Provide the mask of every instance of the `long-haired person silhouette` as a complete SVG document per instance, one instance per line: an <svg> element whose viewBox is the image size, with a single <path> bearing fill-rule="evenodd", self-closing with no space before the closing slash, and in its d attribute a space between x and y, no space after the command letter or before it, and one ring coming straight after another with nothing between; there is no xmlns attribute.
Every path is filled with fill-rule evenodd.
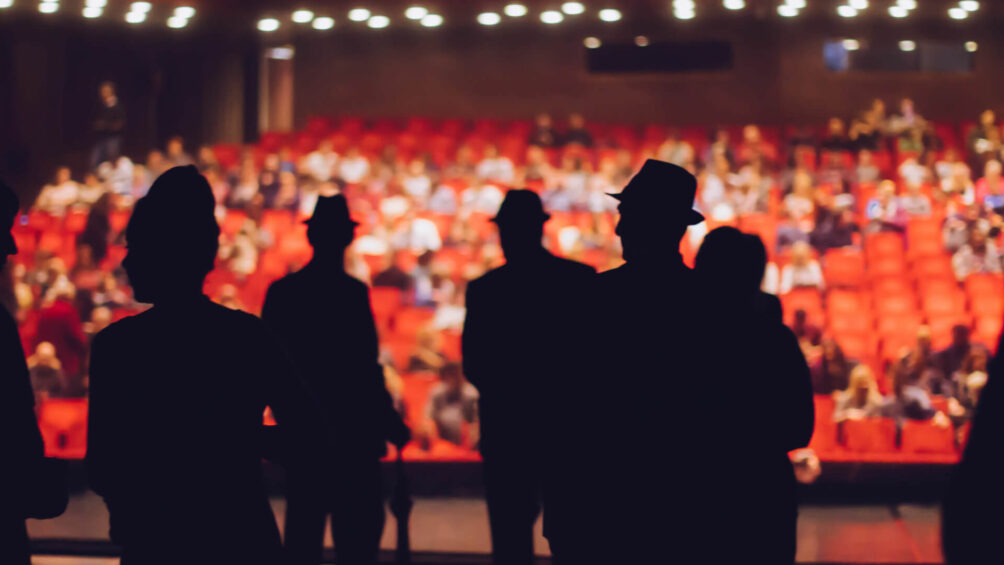
<svg viewBox="0 0 1004 565"><path fill-rule="evenodd" d="M213 214L214 200L208 183L193 166L171 168L155 181L147 196L138 201L126 230L128 253L123 263L138 301L154 304L152 309L110 325L94 338L92 352L87 469L92 489L104 498L110 513L110 538L123 548L122 564L231 563L273 564L283 561L278 531L264 488L260 461L264 452L262 414L268 405L291 443L286 451L307 457L307 447L322 441L313 436L320 427L315 409L278 344L258 318L211 303L202 293L203 280L213 267L220 233Z"/></svg>
<svg viewBox="0 0 1004 565"><path fill-rule="evenodd" d="M321 561L325 520L329 513L338 564L365 565L376 563L385 517L383 489L379 459L386 454L386 441L391 441L401 448L411 435L393 406L378 359L378 340L366 285L345 272L345 250L353 240L356 223L351 220L345 196L319 197L312 216L308 221L307 237L315 252L311 261L302 269L275 282L269 287L262 313L263 320L272 328L288 351L300 375L304 377L334 439L334 446L320 454L323 461L306 465L296 460L286 462L288 501L284 541L291 564L317 564Z"/></svg>
<svg viewBox="0 0 1004 565"><path fill-rule="evenodd" d="M466 316L462 342L465 377L479 389L480 437L494 564L517 565L534 563L533 526L540 512L542 496L546 497L547 457L558 438L550 416L568 384L561 379L567 361L559 344L574 303L571 299L594 274L592 267L554 256L542 246L543 227L548 217L537 194L528 190L509 190L493 222L497 223L506 264L469 283L466 296ZM552 552L560 553L560 541L552 545Z"/></svg>
<svg viewBox="0 0 1004 565"><path fill-rule="evenodd" d="M760 562L776 564L795 562L797 509L795 475L787 452L808 445L814 426L814 408L810 372L794 333L783 325L778 299L759 290L768 257L760 238L726 226L711 231L705 238L694 262L704 309L702 355L706 359L704 377L715 383L716 416L700 432L714 449L706 452L703 460L710 486L704 504L718 513L708 518L725 543L709 543L701 558L706 562L733 563L755 555Z"/></svg>

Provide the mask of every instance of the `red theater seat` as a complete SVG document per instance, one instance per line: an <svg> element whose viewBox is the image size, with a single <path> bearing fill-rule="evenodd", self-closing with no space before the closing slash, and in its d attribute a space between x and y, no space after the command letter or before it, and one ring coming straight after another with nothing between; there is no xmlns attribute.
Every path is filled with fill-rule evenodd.
<svg viewBox="0 0 1004 565"><path fill-rule="evenodd" d="M983 294L996 294L1004 296L1004 276L998 274L982 273L968 275L964 282L964 285L967 293L971 296Z"/></svg>
<svg viewBox="0 0 1004 565"><path fill-rule="evenodd" d="M398 311L394 318L393 330L396 335L412 337L416 335L418 331L428 324L434 316L434 311L430 309L414 308L406 308Z"/></svg>
<svg viewBox="0 0 1004 565"><path fill-rule="evenodd" d="M850 248L828 250L824 256L823 265L824 277L829 287L860 287L866 279L866 270L864 256L859 250Z"/></svg>
<svg viewBox="0 0 1004 565"><path fill-rule="evenodd" d="M87 409L88 405L86 399L53 399L43 402L39 409L38 422L45 444L46 456L69 459L82 459L86 452L87 424Z"/></svg>
<svg viewBox="0 0 1004 565"><path fill-rule="evenodd" d="M837 426L833 419L835 401L832 396L816 394L814 398L815 412L815 425L813 434L808 447L816 451L818 456L824 459L824 454L838 449Z"/></svg>
<svg viewBox="0 0 1004 565"><path fill-rule="evenodd" d="M869 236L865 240L865 250L867 257L871 260L889 257L903 257L904 253L904 245L903 238L898 233L890 232L881 232Z"/></svg>
<svg viewBox="0 0 1004 565"><path fill-rule="evenodd" d="M954 432L951 426L940 428L929 421L906 420L902 426L901 446L904 453L921 453L954 454L956 449L955 444Z"/></svg>
<svg viewBox="0 0 1004 565"><path fill-rule="evenodd" d="M887 418L872 418L861 420L847 420L841 423L843 441L845 448L849 451L859 453L888 453L896 451L896 437L897 433L895 420Z"/></svg>
<svg viewBox="0 0 1004 565"><path fill-rule="evenodd" d="M370 289L370 295L371 305L376 323L381 327L388 327L390 321L396 311L402 307L403 293L399 288L385 287L374 287Z"/></svg>

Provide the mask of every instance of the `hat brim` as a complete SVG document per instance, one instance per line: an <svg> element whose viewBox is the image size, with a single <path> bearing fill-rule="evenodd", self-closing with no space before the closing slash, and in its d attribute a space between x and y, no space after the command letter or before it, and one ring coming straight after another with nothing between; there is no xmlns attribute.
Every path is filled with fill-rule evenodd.
<svg viewBox="0 0 1004 565"><path fill-rule="evenodd" d="M488 220L496 224L507 221L504 216L501 217L497 215ZM545 213L537 218L537 221L545 222L551 219L551 215ZM509 218L512 219L517 219L515 218Z"/></svg>
<svg viewBox="0 0 1004 565"><path fill-rule="evenodd" d="M690 207L683 215L688 225L695 225L705 221L705 217L699 212ZM621 202L624 202L623 193L607 193L608 195Z"/></svg>

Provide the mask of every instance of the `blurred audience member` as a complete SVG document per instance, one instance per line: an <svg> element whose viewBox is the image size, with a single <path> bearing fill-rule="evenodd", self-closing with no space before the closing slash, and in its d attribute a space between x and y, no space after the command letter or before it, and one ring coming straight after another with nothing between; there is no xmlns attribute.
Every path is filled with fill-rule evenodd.
<svg viewBox="0 0 1004 565"><path fill-rule="evenodd" d="M897 231L901 232L905 229L906 221L905 215L896 196L896 185L894 181L887 180L880 182L875 196L866 205L865 215L868 220L867 231L872 233L883 231Z"/></svg>
<svg viewBox="0 0 1004 565"><path fill-rule="evenodd" d="M932 212L932 207L931 202L927 195L922 193L920 185L912 184L907 184L906 189L906 193L898 198L898 205L907 216L930 216Z"/></svg>
<svg viewBox="0 0 1004 565"><path fill-rule="evenodd" d="M682 167L693 173L695 172L695 152L693 146L681 138L680 130L677 128L671 128L666 139L661 144L656 151L656 158Z"/></svg>
<svg viewBox="0 0 1004 565"><path fill-rule="evenodd" d="M815 288L821 291L825 285L819 262L811 258L811 248L806 242L797 242L791 246L791 262L782 269L779 292L783 295L797 288Z"/></svg>
<svg viewBox="0 0 1004 565"><path fill-rule="evenodd" d="M32 387L34 391L37 406L49 398L58 397L62 390L64 377L61 363L57 357L54 346L48 342L42 342L37 345L34 354L28 357L27 361Z"/></svg>
<svg viewBox="0 0 1004 565"><path fill-rule="evenodd" d="M490 144L485 147L482 160L478 162L476 169L476 173L479 178L485 182L498 183L504 185L508 185L513 183L515 176L515 169L511 160L507 157L500 154L497 145Z"/></svg>
<svg viewBox="0 0 1004 565"><path fill-rule="evenodd" d="M853 363L846 359L842 349L833 338L827 338L821 342L820 353L818 360L810 366L814 394L830 394L848 389L850 385L850 376L854 367Z"/></svg>
<svg viewBox="0 0 1004 565"><path fill-rule="evenodd" d="M952 257L952 265L956 277L960 282L965 280L971 273L998 273L1002 271L1001 259L994 242L988 239L987 234L977 226L972 226L969 230L969 239Z"/></svg>
<svg viewBox="0 0 1004 565"><path fill-rule="evenodd" d="M87 343L79 313L73 303L75 291L72 285L65 277L61 277L49 290L46 300L46 305L40 310L35 341L36 346L42 342L48 342L53 345L67 379L73 379L80 376L83 368L83 362L87 354Z"/></svg>
<svg viewBox="0 0 1004 565"><path fill-rule="evenodd" d="M556 132L553 127L552 117L546 113L541 113L536 116L534 126L530 133L528 140L528 145L546 148L550 148L558 145L558 137Z"/></svg>
<svg viewBox="0 0 1004 565"><path fill-rule="evenodd" d="M371 169L370 162L365 156L361 154L358 148L353 146L349 148L345 155L339 162L337 166L338 175L345 183L352 184L358 184L362 182L369 176Z"/></svg>
<svg viewBox="0 0 1004 565"><path fill-rule="evenodd" d="M430 327L423 327L417 331L415 348L409 358L406 372L438 371L442 369L447 362L445 356L442 352L441 335Z"/></svg>
<svg viewBox="0 0 1004 565"><path fill-rule="evenodd" d="M873 152L866 149L862 149L858 153L857 165L855 171L855 180L860 183L873 183L878 182L881 178L881 170L875 162Z"/></svg>
<svg viewBox="0 0 1004 565"><path fill-rule="evenodd" d="M304 158L301 168L309 177L318 182L327 182L331 180L335 173L338 163L339 155L333 150L333 143L328 139L324 139L319 143L318 147Z"/></svg>
<svg viewBox="0 0 1004 565"><path fill-rule="evenodd" d="M80 186L72 180L70 169L66 167L58 167L53 183L43 187L35 203L35 209L57 215L63 215L80 200Z"/></svg>
<svg viewBox="0 0 1004 565"><path fill-rule="evenodd" d="M406 293L411 287L412 283L411 277L400 268L396 259L400 252L388 253L382 256L380 271L372 277L372 287L385 287L396 288Z"/></svg>
<svg viewBox="0 0 1004 565"><path fill-rule="evenodd" d="M122 140L126 122L126 114L119 101L114 83L110 82L102 82L99 88L100 103L93 124L93 129L95 136L95 145L91 153L90 166L93 171L100 163L114 161L120 156Z"/></svg>
<svg viewBox="0 0 1004 565"><path fill-rule="evenodd" d="M1001 141L1001 129L997 122L996 116L993 110L988 109L981 113L979 119L979 125L969 133L966 142L966 148L971 159L970 163L974 170L979 170L986 161L1000 157L1002 146Z"/></svg>
<svg viewBox="0 0 1004 565"><path fill-rule="evenodd" d="M430 390L426 416L434 427L436 436L455 445L471 449L475 448L479 441L478 399L479 395L477 389L463 378L460 363L447 363L439 370L440 382Z"/></svg>
<svg viewBox="0 0 1004 565"><path fill-rule="evenodd" d="M166 147L165 162L167 168L189 165L195 163L194 159L185 151L183 138L179 136L174 136L168 140Z"/></svg>
<svg viewBox="0 0 1004 565"><path fill-rule="evenodd" d="M593 146L593 139L591 134L586 127L585 120L581 114L573 113L569 117L568 129L562 138L562 145L567 146L579 146L588 148Z"/></svg>
<svg viewBox="0 0 1004 565"><path fill-rule="evenodd" d="M835 400L834 421L857 420L882 416L888 403L879 391L875 377L871 369L866 365L862 364L854 367L850 372L848 385L846 389L834 393Z"/></svg>
<svg viewBox="0 0 1004 565"><path fill-rule="evenodd" d="M791 329L800 343L803 342L815 347L821 345L822 335L821 329L808 321L807 312L800 308L795 310Z"/></svg>

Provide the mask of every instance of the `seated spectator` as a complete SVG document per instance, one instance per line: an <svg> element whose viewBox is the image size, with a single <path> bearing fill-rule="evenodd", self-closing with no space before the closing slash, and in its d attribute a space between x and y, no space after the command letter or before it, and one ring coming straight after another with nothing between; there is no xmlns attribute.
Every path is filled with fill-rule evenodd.
<svg viewBox="0 0 1004 565"><path fill-rule="evenodd" d="M728 163L729 170L731 170L736 163L736 159L731 147L729 134L727 129L723 128L713 128L709 133L709 144L702 155L702 161L706 167L716 162L717 156L723 156Z"/></svg>
<svg viewBox="0 0 1004 565"><path fill-rule="evenodd" d="M790 247L799 242L803 242L808 243L810 239L808 232L801 229L783 209L782 214L779 220L776 235L776 253L782 253Z"/></svg>
<svg viewBox="0 0 1004 565"><path fill-rule="evenodd" d="M430 307L435 306L435 287L436 283L433 272L432 263L435 255L433 251L426 251L417 256L417 262L410 274L412 281L411 303L418 307Z"/></svg>
<svg viewBox="0 0 1004 565"><path fill-rule="evenodd" d="M49 289L44 299L45 304L39 312L38 325L35 337L35 347L42 342L49 342L54 346L56 355L67 379L67 387L73 381L82 378L83 364L87 351L87 341L83 331L81 319L76 307L73 302L77 291L65 276L61 276Z"/></svg>
<svg viewBox="0 0 1004 565"><path fill-rule="evenodd" d="M988 239L986 233L976 225L970 228L968 242L955 252L952 258L953 269L958 280L963 281L972 273L998 273L1002 271L1001 259L994 242Z"/></svg>
<svg viewBox="0 0 1004 565"><path fill-rule="evenodd" d="M773 179L766 174L760 161L756 161L743 166L738 173L732 179L735 184L736 190L732 192L730 199L738 215L745 215L757 213L764 213L768 211L770 191L773 187Z"/></svg>
<svg viewBox="0 0 1004 565"><path fill-rule="evenodd" d="M804 226L806 232L811 224L815 209L813 183L812 175L806 170L798 170L792 178L792 190L783 200L783 210L797 225Z"/></svg>
<svg viewBox="0 0 1004 565"><path fill-rule="evenodd" d="M415 348L410 356L406 371L410 373L415 372L432 371L436 372L442 369L447 363L445 356L442 352L441 335L430 327L423 327L417 332Z"/></svg>
<svg viewBox="0 0 1004 565"><path fill-rule="evenodd" d="M391 223L395 222L406 214L408 210L414 207L412 200L404 192L404 187L396 181L389 183L385 186L386 192L379 202L378 207L380 214L385 222Z"/></svg>
<svg viewBox="0 0 1004 565"><path fill-rule="evenodd" d="M587 193L585 199L585 206L587 211L596 214L616 211L616 200L609 197L608 194L617 192L622 188L615 185L613 181L616 165L612 159L603 159L599 165L599 170L592 174L587 185Z"/></svg>
<svg viewBox="0 0 1004 565"><path fill-rule="evenodd" d="M165 161L165 170L174 167L195 164L194 159L185 151L184 146L183 138L179 136L174 136L168 140L166 147Z"/></svg>
<svg viewBox="0 0 1004 565"><path fill-rule="evenodd" d="M279 184L271 208L281 210L287 210L295 212L299 210L299 190L296 173L284 170L278 174Z"/></svg>
<svg viewBox="0 0 1004 565"><path fill-rule="evenodd" d="M932 212L932 207L930 199L922 193L920 185L912 184L906 184L906 194L899 197L898 201L899 206L906 215L910 217L919 216L930 216Z"/></svg>
<svg viewBox="0 0 1004 565"><path fill-rule="evenodd" d="M856 150L867 150L871 152L883 151L885 147L885 114L884 105L881 100L875 100L871 108L863 112L861 116L853 121L848 133L848 136Z"/></svg>
<svg viewBox="0 0 1004 565"><path fill-rule="evenodd" d="M983 205L988 212L994 212L1004 207L1004 179L1002 179L1002 163L995 159L987 160L984 170L984 176L976 182L975 187L976 202Z"/></svg>
<svg viewBox="0 0 1004 565"><path fill-rule="evenodd" d="M979 351L982 357L989 358L989 353L982 344L970 342L970 332L967 326L960 324L952 327L952 345L937 353L934 363L943 375L954 375L963 368L964 363L974 355L974 351Z"/></svg>
<svg viewBox="0 0 1004 565"><path fill-rule="evenodd" d="M148 171L144 165L140 164L134 164L133 169L133 174L128 195L121 195L120 200L120 205L125 206L130 206L138 199L144 197L147 193L152 183Z"/></svg>
<svg viewBox="0 0 1004 565"><path fill-rule="evenodd" d="M970 229L979 229L991 237L996 237L999 233L999 228L993 227L990 221L984 217L984 211L982 207L976 204L972 204L952 213L946 218L942 228L943 240L946 250L951 253L955 253L968 242Z"/></svg>
<svg viewBox="0 0 1004 565"><path fill-rule="evenodd" d="M925 147L921 140L927 127L927 121L915 111L913 99L903 98L900 103L900 112L888 119L887 131L890 136L897 138L898 151L905 151L922 152Z"/></svg>
<svg viewBox="0 0 1004 565"><path fill-rule="evenodd" d="M954 197L959 199L965 204L971 204L975 202L975 187L971 179L970 172L970 168L963 163L957 163L952 169L951 175L947 178L941 181L940 189L944 196L950 198Z"/></svg>
<svg viewBox="0 0 1004 565"><path fill-rule="evenodd" d="M865 214L869 222L866 228L868 232L893 231L903 232L906 225L906 219L904 211L899 204L896 194L896 185L894 181L886 180L880 183L875 196L867 203Z"/></svg>
<svg viewBox="0 0 1004 565"><path fill-rule="evenodd" d="M985 371L976 371L966 375L962 381L965 384L964 391L958 398L949 398L948 403L949 414L953 423L958 428L973 420L980 395L987 382L988 376Z"/></svg>
<svg viewBox="0 0 1004 565"><path fill-rule="evenodd" d="M819 358L810 365L810 373L812 378L813 390L815 394L830 394L848 389L850 382L850 376L854 367L853 363L847 360L842 350L835 340L828 338L821 342Z"/></svg>
<svg viewBox="0 0 1004 565"><path fill-rule="evenodd" d="M406 249L417 255L437 251L442 248L442 242L437 225L429 219L418 216L414 207L408 207L397 228L391 235L391 240L395 249Z"/></svg>
<svg viewBox="0 0 1004 565"><path fill-rule="evenodd" d="M219 247L218 257L228 269L242 280L257 271L260 247L257 233L258 229L254 221L249 218L243 221L236 234Z"/></svg>
<svg viewBox="0 0 1004 565"><path fill-rule="evenodd" d="M204 174L210 170L220 171L220 165L212 148L207 145L201 145L198 151L197 166L200 172Z"/></svg>
<svg viewBox="0 0 1004 565"><path fill-rule="evenodd" d="M592 173L592 168L588 161L580 156L567 155L563 160L562 170L558 173L558 181L571 196L573 208L578 210L585 209L585 201L589 179Z"/></svg>
<svg viewBox="0 0 1004 565"><path fill-rule="evenodd" d="M493 216L498 210L504 196L501 190L494 185L485 183L476 181L460 193L460 210L461 216L466 217L473 213L489 214Z"/></svg>
<svg viewBox="0 0 1004 565"><path fill-rule="evenodd" d="M296 163L295 163L292 155L292 151L288 146L284 146L279 149L278 155L279 159L279 171L291 173L295 176L298 172Z"/></svg>
<svg viewBox="0 0 1004 565"><path fill-rule="evenodd" d="M883 416L885 410L888 403L879 391L875 377L871 369L867 365L861 364L856 366L850 371L848 387L834 393L835 402L834 421L841 422L848 420L858 420Z"/></svg>
<svg viewBox="0 0 1004 565"><path fill-rule="evenodd" d="M532 183L536 183L543 187L553 187L555 175L545 153L540 147L531 145L526 152L526 163L521 173L522 180L523 184Z"/></svg>
<svg viewBox="0 0 1004 565"><path fill-rule="evenodd" d="M409 162L406 172L402 176L400 182L405 194L411 198L420 209L424 209L428 199L432 192L432 180L426 169L425 161L421 159L414 159Z"/></svg>
<svg viewBox="0 0 1004 565"><path fill-rule="evenodd" d="M843 159L843 153L826 152L821 155L820 162L820 166L816 174L816 180L819 185L830 185L833 192L839 194L849 192L849 187L853 179L850 171L846 169Z"/></svg>
<svg viewBox="0 0 1004 565"><path fill-rule="evenodd" d="M567 213L572 211L575 205L575 199L572 193L565 188L564 184L560 183L541 192L541 199L545 209L549 212Z"/></svg>
<svg viewBox="0 0 1004 565"><path fill-rule="evenodd" d="M490 144L485 147L482 160L477 164L476 171L477 176L483 181L505 185L510 185L514 182L515 174L515 169L511 159L500 154L497 146Z"/></svg>
<svg viewBox="0 0 1004 565"><path fill-rule="evenodd" d="M779 291L782 295L787 293L796 288L814 288L822 290L824 286L823 275L818 261L811 258L811 249L807 242L797 242L791 246L791 262L782 269Z"/></svg>
<svg viewBox="0 0 1004 565"><path fill-rule="evenodd" d="M396 288L406 293L411 287L412 283L411 277L400 268L396 259L400 252L389 252L383 256L379 271L372 279L372 287L385 287Z"/></svg>
<svg viewBox="0 0 1004 565"><path fill-rule="evenodd" d="M432 327L438 331L461 331L465 320L466 313L465 300L465 286L462 284L457 284L449 293L447 299L441 301L437 306L435 314L432 323Z"/></svg>
<svg viewBox="0 0 1004 565"><path fill-rule="evenodd" d="M527 141L528 145L545 148L551 148L558 146L558 136L556 131L554 130L551 116L546 113L541 113L536 116L534 126Z"/></svg>
<svg viewBox="0 0 1004 565"><path fill-rule="evenodd" d="M30 378L36 401L36 406L49 399L60 396L63 386L64 377L61 364L56 355L55 347L50 343L43 341L38 344L33 355L28 358L27 362Z"/></svg>
<svg viewBox="0 0 1004 565"><path fill-rule="evenodd" d="M844 121L837 117L831 117L828 122L827 130L827 134L819 144L819 151L821 159L825 153L835 153L842 158L843 153L851 151L852 147L851 142L846 133Z"/></svg>
<svg viewBox="0 0 1004 565"><path fill-rule="evenodd" d="M248 158L241 161L239 172L233 183L227 197L227 207L238 209L247 207L259 193L259 180L252 160Z"/></svg>
<svg viewBox="0 0 1004 565"><path fill-rule="evenodd" d="M562 145L567 146L579 146L588 148L593 146L593 139L591 134L586 127L584 117L578 113L574 113L569 116L569 125L568 130L562 138Z"/></svg>
<svg viewBox="0 0 1004 565"><path fill-rule="evenodd" d="M739 146L737 156L739 164L746 164L755 161L761 161L769 166L778 162L778 154L777 147L771 143L763 139L761 131L759 127L753 124L747 124L742 131L742 141Z"/></svg>
<svg viewBox="0 0 1004 565"><path fill-rule="evenodd" d="M895 395L894 413L899 421L912 420L932 421L937 427L947 427L952 424L946 414L934 408L929 394L923 385L922 380L923 371L910 371L905 374L903 382L896 388Z"/></svg>
<svg viewBox="0 0 1004 565"><path fill-rule="evenodd" d="M452 215L456 213L458 208L456 191L449 184L439 184L428 199L427 206L427 210L440 214L447 214Z"/></svg>
<svg viewBox="0 0 1004 565"><path fill-rule="evenodd" d="M951 397L964 405L969 394L969 384L968 380L973 374L978 373L986 374L988 370L989 358L989 351L982 347L971 347L958 370L949 376L950 388L946 387L943 391L932 391L933 393Z"/></svg>
<svg viewBox="0 0 1004 565"><path fill-rule="evenodd" d="M916 157L910 156L901 163L897 170L900 180L907 184L923 185L932 181L932 177L930 169L919 162Z"/></svg>
<svg viewBox="0 0 1004 565"><path fill-rule="evenodd" d="M275 206L276 198L279 192L279 176L281 163L277 154L272 153L265 156L261 171L258 176L258 187L257 192L261 194L265 208L271 209Z"/></svg>
<svg viewBox="0 0 1004 565"><path fill-rule="evenodd" d="M769 261L765 268L763 280L761 284L761 290L766 293L775 295L779 292L780 276L778 267L775 262Z"/></svg>
<svg viewBox="0 0 1004 565"><path fill-rule="evenodd" d="M941 158L936 161L933 167L935 174L935 180L939 185L952 175L955 167L959 165L966 165L961 159L957 150L952 147L948 147L944 152ZM968 166L966 166L967 170L968 177Z"/></svg>
<svg viewBox="0 0 1004 565"><path fill-rule="evenodd" d="M881 178L881 170L875 162L873 152L866 149L862 149L858 153L857 165L855 171L855 180L860 183L873 183L878 182Z"/></svg>
<svg viewBox="0 0 1004 565"><path fill-rule="evenodd" d="M80 198L80 186L71 179L70 169L66 167L59 167L56 172L54 183L44 186L36 200L34 208L55 215L64 215L68 209L77 204Z"/></svg>
<svg viewBox="0 0 1004 565"><path fill-rule="evenodd" d="M109 190L99 177L98 173L85 173L83 185L79 185L78 198L77 203L86 206L91 206L103 195ZM111 165L106 162L99 165L99 172L106 177L111 175Z"/></svg>
<svg viewBox="0 0 1004 565"><path fill-rule="evenodd" d="M733 179L728 160L724 155L719 153L714 155L701 177L699 197L699 208L718 221L727 221L735 217L735 212L731 207L732 203L729 198L729 188L732 184ZM727 212L723 212L720 208L726 208Z"/></svg>
<svg viewBox="0 0 1004 565"><path fill-rule="evenodd" d="M656 150L656 159L675 164L688 170L695 173L695 152L693 147L687 142L682 139L678 128L671 128L666 139Z"/></svg>
<svg viewBox="0 0 1004 565"><path fill-rule="evenodd" d="M855 241L854 237L860 230L854 219L854 214L850 209L836 206L824 210L826 214L818 214L812 231L809 235L809 241L819 254L823 255L830 249L853 246Z"/></svg>
<svg viewBox="0 0 1004 565"><path fill-rule="evenodd" d="M362 155L357 147L350 147L344 156L337 165L338 177L347 184L358 184L363 182L370 174L370 163L368 159Z"/></svg>
<svg viewBox="0 0 1004 565"><path fill-rule="evenodd" d="M339 156L333 149L333 143L328 139L324 139L319 144L317 149L307 154L304 158L301 164L301 170L309 177L318 182L328 182L333 178L338 164Z"/></svg>
<svg viewBox="0 0 1004 565"><path fill-rule="evenodd" d="M794 313L794 319L791 328L792 331L800 342L806 342L813 347L820 346L822 339L822 332L818 327L808 322L807 314L804 309L798 308ZM839 349L834 341L832 345ZM839 351L841 359L842 359L842 351ZM845 388L843 386L838 388Z"/></svg>
<svg viewBox="0 0 1004 565"><path fill-rule="evenodd" d="M441 382L430 391L426 416L434 427L434 434L439 438L462 447L474 449L479 443L478 409L478 390L463 378L460 365L456 363L447 363L439 372Z"/></svg>
<svg viewBox="0 0 1004 565"><path fill-rule="evenodd" d="M147 184L152 184L153 181L169 168L171 167L170 163L165 159L164 155L161 151L154 149L148 153L145 166L148 175Z"/></svg>
<svg viewBox="0 0 1004 565"><path fill-rule="evenodd" d="M993 110L988 109L982 112L979 119L979 125L969 133L966 142L966 149L972 160L971 164L974 170L978 170L989 160L998 158L1001 154L1002 144L1000 127L997 123L996 116Z"/></svg>

